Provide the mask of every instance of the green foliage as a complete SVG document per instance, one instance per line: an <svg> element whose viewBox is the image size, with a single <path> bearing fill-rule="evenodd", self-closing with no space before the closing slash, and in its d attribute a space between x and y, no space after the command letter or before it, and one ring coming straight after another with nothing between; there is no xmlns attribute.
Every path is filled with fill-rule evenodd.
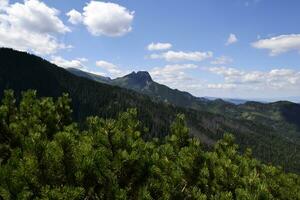
<svg viewBox="0 0 300 200"><path fill-rule="evenodd" d="M90 75L78 77L59 67L43 59L36 56L6 48L0 48L0 98L4 97L3 90L13 88L16 101L10 99L12 95L6 97L6 103L2 108L1 117L0 128L4 130L0 137L0 141L7 141L0 145L0 153L4 155L1 162L5 162L11 153L7 145L24 149L22 141L28 132L39 128L39 132L35 133L35 138L46 137L52 139L54 133L70 122L70 107L61 107L58 101L54 107L52 101L45 99L43 105L36 106L32 111L30 107L24 107L24 113L22 117L27 118L25 111L37 114L39 118L33 117L21 126L16 126L21 119L15 119L15 102L19 102L22 97L22 91L33 89L38 91L38 93L27 95L29 100L36 95L58 98L67 92L72 100L71 105L73 109L72 116L80 128L84 127L84 122L88 116L98 116L102 118L112 118L116 119L119 113L133 107L137 109L137 117L149 131L141 137L147 140L156 137L162 139L170 132L171 123L176 119L177 112L185 115L187 124L191 135L201 138L204 148L210 148L219 140L223 138L224 132L230 132L235 136L240 152L244 152L248 146L253 150L253 157L264 162L282 166L285 171L300 173L300 160L299 119L300 105L286 102L281 102L269 104L263 104L250 102L246 104L238 106L218 100L212 101L204 101L187 93L178 91L156 83L151 80L145 72L141 74L137 73L126 76L126 80L117 79L125 84L116 84L126 88L127 83L133 86L141 86L137 91L147 95L140 94L134 91L96 82L94 80L102 77L95 77L90 80ZM40 118L43 118L43 125L39 125ZM44 150L43 145L39 144L40 151ZM70 101L65 96L61 101ZM40 127L34 127L37 123ZM52 116L48 114L55 112ZM47 123L47 127L43 126Z"/></svg>
<svg viewBox="0 0 300 200"><path fill-rule="evenodd" d="M87 117L84 127L80 128L71 119L70 101L67 94L57 99L49 98L37 98L35 90L23 93L21 100L17 105L12 91L6 91L0 107L1 136L0 151L0 199L7 199L163 199L197 199L201 200L212 199L300 199L300 177L295 174L284 173L280 168L263 164L252 158L251 150L247 150L244 155L241 155L232 135L226 133L223 139L217 142L211 151L205 151L198 140L189 136L183 115L178 115L171 127L170 135L161 140L155 139L144 140L145 129L137 119L137 110L131 109L121 114L115 119L105 119L98 117Z"/></svg>
<svg viewBox="0 0 300 200"><path fill-rule="evenodd" d="M202 141L211 144L211 139L216 140L221 139L224 131L229 131L235 134L236 138L236 142L240 145L242 150L249 146L254 149L253 156L265 162L283 166L286 171L300 172L300 119L299 115L300 111L300 105L292 102L282 101L271 103L248 102L238 105L233 104L219 99L209 101L205 99L195 97L188 93L167 87L152 80L148 72L141 71L136 73L134 72L125 76L114 79L110 79L71 68L70 72L78 76L83 77L103 83L114 85L133 90L150 97L153 101L160 102L185 108L179 111L186 114L190 129L193 128L193 135L204 135L210 139ZM203 111L220 115L221 116L211 115L208 120L207 115ZM190 114L189 108L198 111L193 115ZM196 131L201 129L201 132Z"/></svg>

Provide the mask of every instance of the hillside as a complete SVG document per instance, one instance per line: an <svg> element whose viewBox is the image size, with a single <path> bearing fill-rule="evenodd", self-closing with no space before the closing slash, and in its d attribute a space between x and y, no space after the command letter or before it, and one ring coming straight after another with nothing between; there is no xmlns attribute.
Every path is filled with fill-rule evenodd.
<svg viewBox="0 0 300 200"><path fill-rule="evenodd" d="M81 70L76 70L76 75L81 74L79 75L93 80L130 89L150 97L154 100L167 103L186 108L191 108L200 111L204 111L219 114L229 118L240 120L242 119L256 123L262 124L268 127L273 127L275 133L282 135L295 142L300 144L300 105L295 103L285 101L270 103L263 103L251 101L248 102L243 100L231 102L229 102L234 100L228 100L216 99L210 100L203 98L196 97L187 92L185 92L170 88L164 85L158 83L153 80L148 72L144 71L137 72L133 72L123 77L112 79L83 72L77 73ZM75 70L68 69L72 74Z"/></svg>
<svg viewBox="0 0 300 200"><path fill-rule="evenodd" d="M176 89L172 89L162 84L156 83L158 82L153 81L149 73L145 71L133 72L127 75L115 79L111 79L106 77L103 77L86 72L71 68L68 69L68 71L78 76L83 77L100 82L100 83L104 83L117 86L124 88L133 90L151 97L154 101L160 101L178 106L187 108L200 109L202 106L202 101L206 101L206 98L201 98L195 97L188 92L180 91Z"/></svg>
<svg viewBox="0 0 300 200"><path fill-rule="evenodd" d="M283 166L287 170L300 172L300 153L299 144L289 138L278 133L276 129L269 125L250 120L234 118L220 114L204 111L179 107L157 101L153 102L151 98L133 91L110 85L104 84L82 77L75 76L64 69L52 64L47 61L35 56L25 53L3 48L0 51L0 94L2 98L4 89L13 89L18 99L20 98L20 92L29 89L36 89L39 96L46 96L57 97L65 92L69 93L72 100L73 116L75 120L80 122L84 121L87 116L94 115L106 118L116 117L119 112L125 111L129 108L137 108L138 118L142 122L145 127L149 128L149 134L145 135L144 138L159 137L163 137L169 132L169 128L177 113L181 113L185 114L191 133L197 137L207 145L213 145L218 139L222 138L225 132L229 132L235 135L236 141L240 146L242 152L248 147L253 148L253 156L267 163L269 162Z"/></svg>
<svg viewBox="0 0 300 200"><path fill-rule="evenodd" d="M112 80L111 78L98 75L87 72L74 68L67 68L68 71L77 76L87 78L91 80L98 81L96 82L111 84Z"/></svg>
<svg viewBox="0 0 300 200"><path fill-rule="evenodd" d="M79 129L77 123L72 121L70 99L65 95L56 99L47 97L37 98L34 91L25 92L19 103L15 103L13 92L7 91L0 106L0 125L1 129L0 152L0 199L70 199L74 200L89 199L127 199L136 200L147 199L151 200L182 199L200 200L213 199L300 199L300 176L292 173L286 173L281 169L270 165L266 165L252 158L251 150L247 150L244 154L238 154L238 147L234 142L232 135L227 134L208 151L204 148L199 140L189 137L189 132L185 124L184 115L178 115L172 124L167 136L159 140L155 139L144 140L141 136L148 133L143 129L143 123L137 120L136 110L132 109L120 114L115 119L105 119L98 117L90 117L85 120L84 129Z"/></svg>

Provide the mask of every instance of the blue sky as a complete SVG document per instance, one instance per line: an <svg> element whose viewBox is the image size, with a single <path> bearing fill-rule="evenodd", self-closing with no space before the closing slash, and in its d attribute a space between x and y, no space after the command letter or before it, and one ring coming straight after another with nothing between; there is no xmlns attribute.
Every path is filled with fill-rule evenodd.
<svg viewBox="0 0 300 200"><path fill-rule="evenodd" d="M300 96L300 41L299 12L300 2L296 0L285 1L275 0L192 0L136 1L132 0L114 1L82 1L40 0L14 1L0 0L0 46L10 47L35 53L63 67L73 67L111 77L121 76L132 71L145 70L149 71L154 80L172 87L187 91L197 96L207 96L241 98L261 98L292 99L291 97Z"/></svg>

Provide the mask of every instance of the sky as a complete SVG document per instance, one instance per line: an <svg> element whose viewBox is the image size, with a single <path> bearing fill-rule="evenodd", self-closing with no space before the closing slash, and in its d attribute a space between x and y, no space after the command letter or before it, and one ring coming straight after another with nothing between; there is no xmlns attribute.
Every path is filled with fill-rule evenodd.
<svg viewBox="0 0 300 200"><path fill-rule="evenodd" d="M114 78L136 71L144 70L149 72L154 80L170 87L190 92L196 96L224 97L228 98L293 100L300 95L300 28L299 24L300 16L300 1L296 0L285 1L281 0L168 0L161 1L147 0L140 1L134 0L103 1L66 0L0 0L0 46L12 48L36 54L64 68L72 67L93 73Z"/></svg>

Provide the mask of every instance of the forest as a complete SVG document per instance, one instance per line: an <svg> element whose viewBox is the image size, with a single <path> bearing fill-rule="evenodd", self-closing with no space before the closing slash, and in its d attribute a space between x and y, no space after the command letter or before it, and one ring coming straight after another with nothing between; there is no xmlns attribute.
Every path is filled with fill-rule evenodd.
<svg viewBox="0 0 300 200"><path fill-rule="evenodd" d="M244 153L239 153L239 147L235 144L233 135L226 133L222 139L215 143L211 150L205 149L201 140L190 136L185 120L185 116L181 114L177 115L164 137L159 139L155 137L150 138L144 137L149 130L137 117L137 110L133 108L119 114L112 119L95 116L87 117L81 126L72 119L71 98L66 94L56 98L50 97L38 97L36 91L32 90L22 93L22 97L17 101L12 90L6 90L0 106L0 199L164 199L241 199L245 200L266 199L300 199L300 179L299 175L284 172L282 168L270 165L264 164L252 157L251 149L246 149Z"/></svg>
<svg viewBox="0 0 300 200"><path fill-rule="evenodd" d="M252 149L253 157L261 161L266 164L278 165L282 167L284 171L289 172L300 173L300 158L299 111L300 105L289 103L278 103L273 104L249 103L236 107L217 101L208 102L202 105L202 110L182 107L169 103L154 101L149 96L135 92L135 91L101 83L82 77L75 76L63 68L59 67L40 57L28 53L6 48L0 48L0 99L3 98L3 91L9 89L13 89L16 100L19 102L22 92L32 88L37 91L36 95L39 97L50 97L57 98L64 93L68 93L72 101L70 105L73 111L71 115L74 122L77 122L79 127L82 127L87 117L92 116L98 116L102 118L117 118L118 114L124 112L128 109L133 108L137 109L137 118L149 131L142 136L149 139L154 137L162 139L170 132L170 126L178 113L184 114L187 126L190 130L190 134L200 139L204 148L211 149L216 142L224 137L224 133L229 132L234 135L235 141L239 146L239 152L244 153L249 146ZM282 116L280 120L270 118Z"/></svg>

